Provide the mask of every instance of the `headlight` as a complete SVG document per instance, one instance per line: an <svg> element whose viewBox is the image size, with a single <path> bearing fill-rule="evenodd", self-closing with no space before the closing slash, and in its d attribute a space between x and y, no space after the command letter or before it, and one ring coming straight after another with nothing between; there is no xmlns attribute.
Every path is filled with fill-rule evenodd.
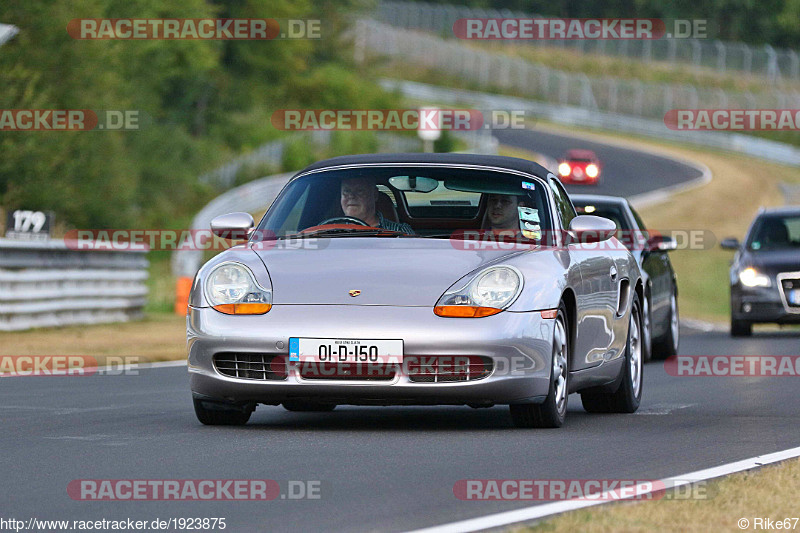
<svg viewBox="0 0 800 533"><path fill-rule="evenodd" d="M434 309L436 315L446 317L482 317L497 314L512 304L521 291L522 287L522 277L518 270L509 266L489 267L475 275L464 285L457 288L452 288L441 296Z"/></svg>
<svg viewBox="0 0 800 533"><path fill-rule="evenodd" d="M599 170L597 166L593 164L589 164L586 168L585 170L587 175L588 176L592 178L597 177Z"/></svg>
<svg viewBox="0 0 800 533"><path fill-rule="evenodd" d="M563 176L567 176L571 173L571 168L569 164L565 162L559 164L558 169L560 175Z"/></svg>
<svg viewBox="0 0 800 533"><path fill-rule="evenodd" d="M769 277L757 271L755 268L750 267L743 270L739 273L739 279L742 284L748 287L768 287L772 285Z"/></svg>
<svg viewBox="0 0 800 533"><path fill-rule="evenodd" d="M267 313L271 309L272 299L272 289L265 289L256 282L252 273L246 266L238 263L223 263L213 268L207 277L205 283L205 294L208 301L215 310L227 314L244 314L251 315Z"/></svg>

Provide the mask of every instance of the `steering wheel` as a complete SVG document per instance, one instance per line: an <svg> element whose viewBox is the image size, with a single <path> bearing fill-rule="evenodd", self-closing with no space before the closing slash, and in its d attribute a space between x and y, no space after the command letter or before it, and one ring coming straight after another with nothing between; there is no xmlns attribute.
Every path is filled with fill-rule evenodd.
<svg viewBox="0 0 800 533"><path fill-rule="evenodd" d="M369 224L362 220L358 218L350 216L337 216L325 220L319 223L318 226L337 223L352 224L363 226L369 226Z"/></svg>

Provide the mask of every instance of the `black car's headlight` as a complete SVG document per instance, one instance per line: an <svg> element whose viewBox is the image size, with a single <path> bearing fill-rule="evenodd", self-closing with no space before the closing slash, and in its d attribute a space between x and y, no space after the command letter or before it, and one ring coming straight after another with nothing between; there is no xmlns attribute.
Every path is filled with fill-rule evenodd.
<svg viewBox="0 0 800 533"><path fill-rule="evenodd" d="M214 309L224 314L247 315L266 314L272 307L272 290L260 286L249 268L240 263L226 262L215 266L209 273L205 280L204 287L206 299Z"/></svg>
<svg viewBox="0 0 800 533"><path fill-rule="evenodd" d="M752 267L748 267L740 271L738 275L740 283L747 287L771 287L771 281L769 277Z"/></svg>
<svg viewBox="0 0 800 533"><path fill-rule="evenodd" d="M464 285L458 284L443 294L435 305L434 311L436 315L446 317L477 318L497 314L512 304L521 291L523 283L522 275L517 269L509 266L496 266L484 269L469 279Z"/></svg>

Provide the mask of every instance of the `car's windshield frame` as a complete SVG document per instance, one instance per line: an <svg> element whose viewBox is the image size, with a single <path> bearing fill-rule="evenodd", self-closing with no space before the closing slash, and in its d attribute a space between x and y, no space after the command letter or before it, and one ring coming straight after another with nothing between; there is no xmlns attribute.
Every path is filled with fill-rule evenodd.
<svg viewBox="0 0 800 533"><path fill-rule="evenodd" d="M289 181L264 214L251 238L251 242L256 241L279 239L284 237L276 235L266 228L266 223L270 216L274 214L274 209L279 209L282 201L291 188L297 181L312 175L336 171L362 169L392 169L425 168L482 171L502 174L533 182L541 191L543 201L547 210L546 219L542 221L542 227L546 229L545 220L553 230L561 227L554 215L556 207L547 180L555 176L548 172L548 178L544 178L535 174L508 168L489 165L419 162L379 162L377 163L366 163L333 165L300 172ZM391 235L381 232L374 235L378 237ZM427 235L405 235L423 238ZM352 236L357 236L357 231L353 231Z"/></svg>

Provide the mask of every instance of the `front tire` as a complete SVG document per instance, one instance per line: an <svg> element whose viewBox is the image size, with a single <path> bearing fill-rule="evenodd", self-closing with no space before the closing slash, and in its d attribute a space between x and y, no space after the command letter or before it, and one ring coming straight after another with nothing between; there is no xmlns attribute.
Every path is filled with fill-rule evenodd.
<svg viewBox="0 0 800 533"><path fill-rule="evenodd" d="M589 393L581 394L581 398L584 409L591 413L633 413L638 409L642 398L643 384L642 323L642 314L638 294L634 294L634 298L628 332L622 382L614 393Z"/></svg>
<svg viewBox="0 0 800 533"><path fill-rule="evenodd" d="M752 335L752 323L747 321L737 320L731 319L731 323L730 330L731 336L736 337L747 337Z"/></svg>
<svg viewBox="0 0 800 533"><path fill-rule="evenodd" d="M665 359L672 356L677 355L678 351L680 334L679 323L679 316L677 300L677 294L673 291L670 300L670 305L669 326L666 333L658 342L654 342L652 350L654 359Z"/></svg>
<svg viewBox="0 0 800 533"><path fill-rule="evenodd" d="M225 425L238 426L246 424L255 408L255 404L246 404L242 405L228 404L194 398L193 400L195 413L198 420L205 425Z"/></svg>
<svg viewBox="0 0 800 533"><path fill-rule="evenodd" d="M509 406L512 419L516 427L525 428L557 428L562 426L566 415L569 391L568 391L570 340L566 306L561 302L555 321L551 365L551 373L548 394L543 403L539 404L513 404Z"/></svg>

